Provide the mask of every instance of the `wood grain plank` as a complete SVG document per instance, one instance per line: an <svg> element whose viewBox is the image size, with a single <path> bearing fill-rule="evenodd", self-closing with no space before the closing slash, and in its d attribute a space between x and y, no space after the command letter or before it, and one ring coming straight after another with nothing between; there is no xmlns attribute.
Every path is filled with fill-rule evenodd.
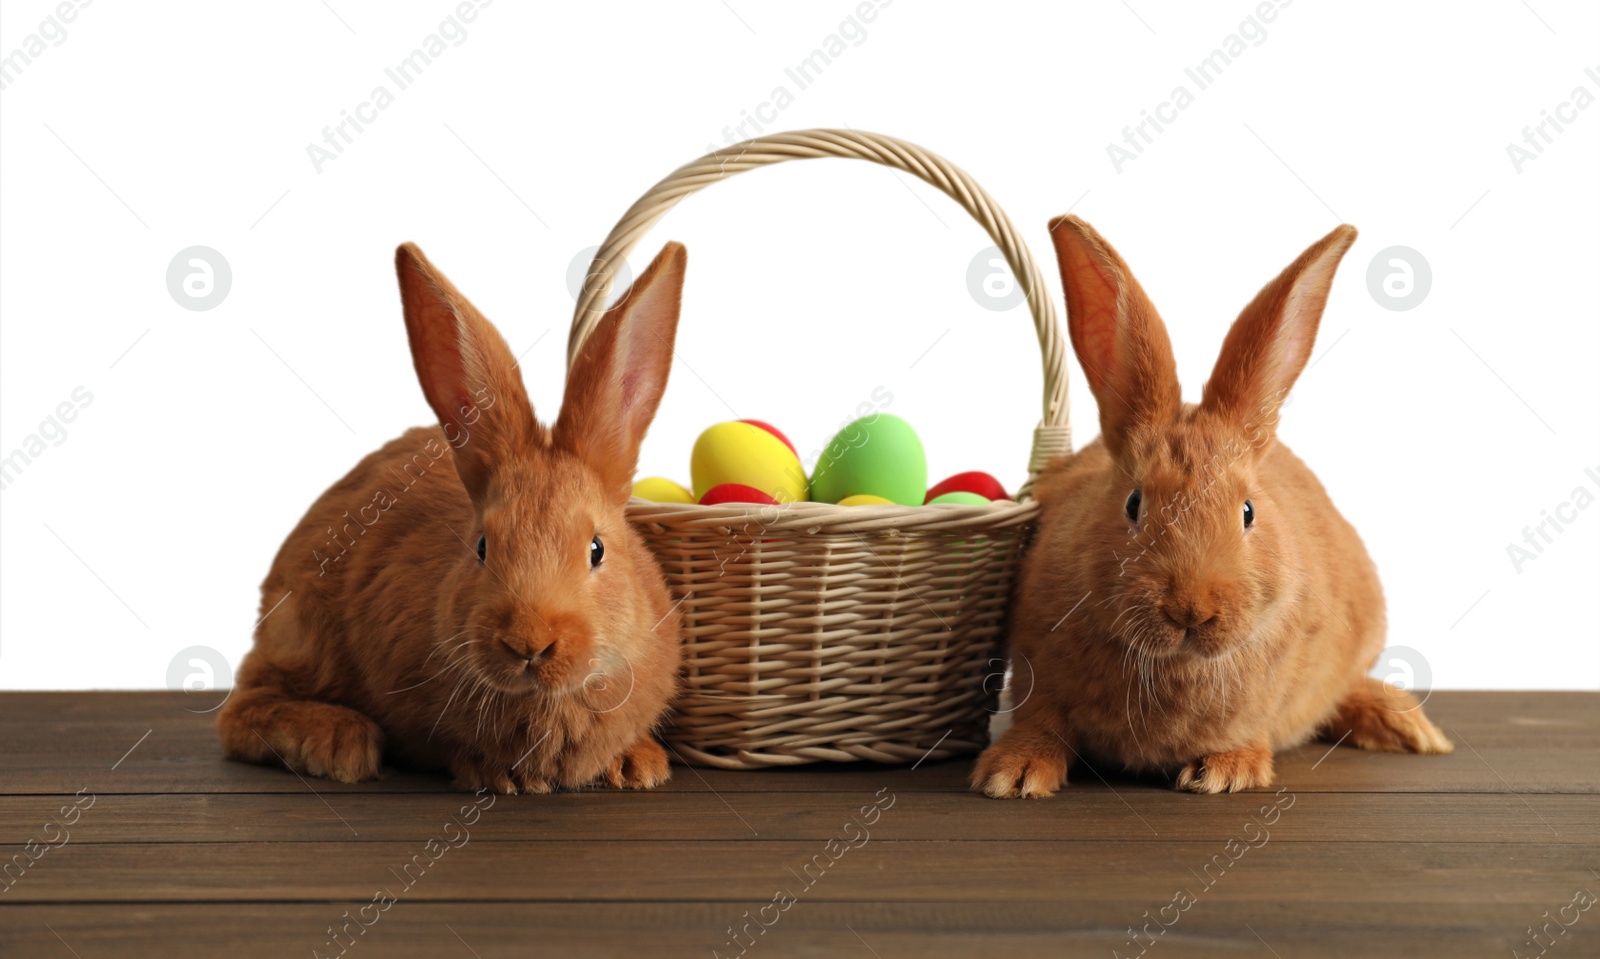
<svg viewBox="0 0 1600 959"><path fill-rule="evenodd" d="M896 842L868 839L841 852L817 841L501 842L464 844L429 857L426 842L446 835L438 828L409 842L166 844L67 844L36 863L3 894L12 902L280 901L367 898L384 889L403 900L525 901L671 899L740 902L786 891L806 901L941 900L958 891L966 901L1096 901L1155 908L1186 888L1209 901L1311 903L1327 899L1374 904L1481 902L1533 906L1566 901L1600 856L1597 844L1533 845L1523 843L1395 844L1379 842L1272 842L1231 855L1224 842ZM1201 887L1209 866L1221 875L1208 890Z"/></svg>
<svg viewBox="0 0 1600 959"><path fill-rule="evenodd" d="M457 811L466 796L430 794L342 794L321 798L308 794L102 795L73 823L49 836L75 844L146 842L167 843L401 841L427 836ZM852 811L872 800L873 793L745 793L725 795L726 804L702 793L651 794L599 791L585 794L505 797L471 830L474 843L513 840L584 842L686 840L736 842L754 839L824 841L835 836ZM1157 842L1227 840L1272 797L1255 794L1201 796L1154 790L1112 791L1097 783L1045 801L997 803L968 793L896 790L895 816L883 820L874 837L894 841L996 840ZM1398 844L1454 842L1600 843L1600 798L1560 795L1298 793L1292 816L1283 816L1270 828L1274 839L1311 842L1376 841ZM62 807L61 796L0 797L0 859L37 838Z"/></svg>
<svg viewBox="0 0 1600 959"><path fill-rule="evenodd" d="M401 903L384 912L345 952L351 956L504 959L537 955L571 957L740 955L756 959L831 956L894 959L937 956L1023 959L1140 954L1128 944L1128 926L1142 923L1143 903L1131 916L1098 902L1006 903L803 902L779 914L771 927L751 926L752 938L730 947L728 931L767 902L739 903ZM1190 908L1146 950L1152 957L1279 957L1301 959L1440 956L1505 956L1525 942L1527 927L1571 898L1545 906L1469 902L1386 907L1332 900L1294 904L1205 901ZM79 905L0 905L0 954L21 957L70 956L67 945L84 959L197 959L302 956L338 954L327 946L329 926L368 902L361 900L285 904ZM1581 956L1600 952L1600 917L1592 910L1568 930L1555 954Z"/></svg>
<svg viewBox="0 0 1600 959"><path fill-rule="evenodd" d="M1323 761L1324 743L1279 754L1274 788L1286 786L1300 792L1600 794L1600 750L1520 747L1461 749L1451 756L1374 754L1341 746ZM324 794L453 793L446 778L391 770L378 782L347 785L314 778L309 785L282 769L236 764L224 759L213 743L188 752L153 737L116 770L101 755L90 759L72 755L8 754L0 758L0 795L66 795L85 787L97 793L191 794L216 793L304 793L310 788ZM871 791L910 772L907 768L861 764L754 771L698 770L675 765L673 780L656 793L715 791L719 793ZM971 758L926 764L916 771L918 789L965 793ZM1169 789L1160 778L1133 779L1104 768L1099 774L1119 789ZM1080 768L1072 787L1093 785L1097 778Z"/></svg>

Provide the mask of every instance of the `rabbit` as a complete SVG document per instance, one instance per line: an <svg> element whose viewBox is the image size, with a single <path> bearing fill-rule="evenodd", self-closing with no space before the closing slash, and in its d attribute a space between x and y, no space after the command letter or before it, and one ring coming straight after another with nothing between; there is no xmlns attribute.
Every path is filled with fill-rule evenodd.
<svg viewBox="0 0 1600 959"><path fill-rule="evenodd" d="M378 779L385 756L399 765L446 771L465 789L540 793L595 784L647 789L670 779L668 755L652 735L678 689L681 620L657 563L624 517L639 448L664 391L672 359L686 257L682 245L669 244L592 332L572 366L559 419L548 429L536 419L513 356L498 332L412 244L399 246L396 262L405 322L417 376L440 425L413 429L368 456L320 497L283 544L262 587L262 618L217 725L228 756L346 782Z"/></svg>
<svg viewBox="0 0 1600 959"><path fill-rule="evenodd" d="M1068 309L1070 340L1099 407L1101 436L1074 456L1056 457L1036 482L1041 514L1015 588L1011 638L1015 687L1028 691L1011 727L981 755L970 776L972 789L994 798L1045 797L1065 786L1074 761L1101 760L1134 771L1169 775L1177 789L1206 794L1270 786L1274 754L1318 736L1376 750L1447 754L1453 747L1409 694L1365 676L1385 644L1385 606L1376 570L1354 528L1338 513L1312 471L1274 438L1280 407L1310 356L1336 267L1357 234L1343 224L1309 248L1256 296L1232 325L1199 404L1183 403L1167 329L1124 261L1088 223L1068 215L1051 222Z"/></svg>

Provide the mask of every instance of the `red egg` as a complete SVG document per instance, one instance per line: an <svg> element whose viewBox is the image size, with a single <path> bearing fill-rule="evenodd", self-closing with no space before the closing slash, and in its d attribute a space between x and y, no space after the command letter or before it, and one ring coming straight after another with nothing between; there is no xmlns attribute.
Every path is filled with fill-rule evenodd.
<svg viewBox="0 0 1600 959"><path fill-rule="evenodd" d="M771 434L784 443L798 458L799 454L794 445L785 434L772 425L764 421L753 419L744 419L739 422L755 426Z"/></svg>
<svg viewBox="0 0 1600 959"><path fill-rule="evenodd" d="M939 496L953 492L968 492L977 494L991 500L1002 500L1010 499L1002 484L990 474L980 471L970 471L954 475L940 482L929 489L925 498L925 503Z"/></svg>
<svg viewBox="0 0 1600 959"><path fill-rule="evenodd" d="M750 503L766 505L777 505L777 500L763 491L746 485L734 483L727 483L715 486L708 490L698 502L702 505L717 505L731 503Z"/></svg>

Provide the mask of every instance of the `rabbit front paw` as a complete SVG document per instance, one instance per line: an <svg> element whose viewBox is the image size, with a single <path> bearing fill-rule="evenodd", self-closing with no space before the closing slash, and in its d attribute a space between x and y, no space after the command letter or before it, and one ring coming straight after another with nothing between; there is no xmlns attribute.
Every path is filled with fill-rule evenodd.
<svg viewBox="0 0 1600 959"><path fill-rule="evenodd" d="M515 795L519 793L540 794L552 792L552 783L518 763L505 763L494 757L473 754L458 756L451 760L449 769L457 786L470 791L485 789L498 794Z"/></svg>
<svg viewBox="0 0 1600 959"><path fill-rule="evenodd" d="M993 798L1046 798L1067 785L1068 765L1065 743L1051 733L1019 723L1010 729L981 755L971 775L970 784L973 790Z"/></svg>
<svg viewBox="0 0 1600 959"><path fill-rule="evenodd" d="M652 736L646 735L611 761L602 778L606 784L616 788L639 789L649 789L666 782L671 778L670 764L665 749Z"/></svg>
<svg viewBox="0 0 1600 959"><path fill-rule="evenodd" d="M1273 757L1270 745L1262 741L1235 750L1207 755L1188 763L1180 770L1175 785L1178 790L1207 794L1234 792L1252 788L1264 788L1270 786L1274 777Z"/></svg>

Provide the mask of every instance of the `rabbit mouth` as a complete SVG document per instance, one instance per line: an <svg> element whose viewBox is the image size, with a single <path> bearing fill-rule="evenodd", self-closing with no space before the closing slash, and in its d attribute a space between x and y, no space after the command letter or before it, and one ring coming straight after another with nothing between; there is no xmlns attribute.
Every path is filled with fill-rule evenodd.
<svg viewBox="0 0 1600 959"><path fill-rule="evenodd" d="M1213 661L1226 656L1235 644L1232 618L1220 604L1197 605L1190 600L1163 596L1152 603L1144 618L1146 631L1154 635L1155 642L1151 643L1169 656Z"/></svg>
<svg viewBox="0 0 1600 959"><path fill-rule="evenodd" d="M526 655L507 651L506 655L495 656L493 662L481 664L479 671L486 683L502 693L525 695L538 691L553 689L557 684L550 675L555 666L551 652L548 647L535 653Z"/></svg>
<svg viewBox="0 0 1600 959"><path fill-rule="evenodd" d="M1145 621L1144 626L1133 638L1136 650L1148 656L1165 659L1188 659L1206 661L1220 660L1231 653L1235 645L1229 632L1224 625L1214 619L1204 623L1186 626L1158 613Z"/></svg>
<svg viewBox="0 0 1600 959"><path fill-rule="evenodd" d="M1182 628L1177 648L1180 655L1185 655L1204 660L1217 660L1225 657L1233 650L1233 644L1223 631L1210 625Z"/></svg>

